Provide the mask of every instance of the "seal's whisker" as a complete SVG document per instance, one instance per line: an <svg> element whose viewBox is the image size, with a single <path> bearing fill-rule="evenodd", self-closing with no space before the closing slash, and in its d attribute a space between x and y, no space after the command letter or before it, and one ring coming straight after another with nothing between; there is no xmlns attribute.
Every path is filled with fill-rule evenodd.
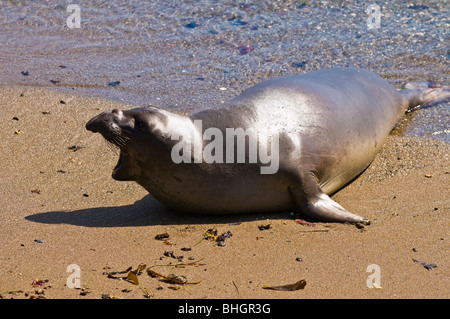
<svg viewBox="0 0 450 319"><path fill-rule="evenodd" d="M116 145L112 142L105 139L107 145L109 149L111 149L114 153L118 154L118 146Z"/></svg>
<svg viewBox="0 0 450 319"><path fill-rule="evenodd" d="M122 132L128 133L130 136L132 133L133 132L127 129L123 128L122 128ZM129 139L129 137L123 135L121 136L125 137Z"/></svg>
<svg viewBox="0 0 450 319"><path fill-rule="evenodd" d="M123 148L124 146L122 142L116 138L112 140L111 139L111 143L116 147L119 148Z"/></svg>
<svg viewBox="0 0 450 319"><path fill-rule="evenodd" d="M125 142L129 141L131 139L129 137L122 135L119 137Z"/></svg>
<svg viewBox="0 0 450 319"><path fill-rule="evenodd" d="M114 143L121 148L125 148L126 147L127 139L126 139L121 136L116 136L114 140Z"/></svg>
<svg viewBox="0 0 450 319"><path fill-rule="evenodd" d="M127 143L130 139L129 137L123 136L117 133L112 133L114 134L105 135L104 137L107 142L108 142L109 146L113 146L122 150L126 148L127 148Z"/></svg>

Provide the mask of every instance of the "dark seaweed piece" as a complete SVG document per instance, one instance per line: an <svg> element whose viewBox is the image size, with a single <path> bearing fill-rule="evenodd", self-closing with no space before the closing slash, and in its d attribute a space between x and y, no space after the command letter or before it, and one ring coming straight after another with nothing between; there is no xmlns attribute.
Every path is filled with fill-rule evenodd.
<svg viewBox="0 0 450 319"><path fill-rule="evenodd" d="M217 237L217 241L223 241L228 238L232 237L232 233L229 231L226 232L222 234Z"/></svg>
<svg viewBox="0 0 450 319"><path fill-rule="evenodd" d="M233 234L229 231L226 232L220 235L216 238L217 245L220 247L224 247L226 245L225 241L226 239L231 237L232 235Z"/></svg>
<svg viewBox="0 0 450 319"><path fill-rule="evenodd" d="M304 289L306 285L306 280L301 280L293 284L291 284L280 286L271 286L267 285L263 286L263 289L268 289L282 291L295 291L300 289Z"/></svg>
<svg viewBox="0 0 450 319"><path fill-rule="evenodd" d="M131 265L130 267L123 271L104 272L103 271L103 275L107 275L108 278L119 279L123 277L115 277L115 275L120 274L124 274L130 272L132 269Z"/></svg>
<svg viewBox="0 0 450 319"><path fill-rule="evenodd" d="M176 259L177 258L173 253L173 251L165 251L163 254L164 256L174 258Z"/></svg>
<svg viewBox="0 0 450 319"><path fill-rule="evenodd" d="M246 25L249 23L240 19L235 19L237 20L231 20L234 21L230 24L237 26L241 26Z"/></svg>
<svg viewBox="0 0 450 319"><path fill-rule="evenodd" d="M85 296L89 293L92 293L85 288L82 288L80 294L80 296Z"/></svg>
<svg viewBox="0 0 450 319"><path fill-rule="evenodd" d="M268 225L262 225L258 226L258 228L260 231L269 229L271 228L271 224L266 224Z"/></svg>
<svg viewBox="0 0 450 319"><path fill-rule="evenodd" d="M147 272L150 277L157 278L161 281L172 284L197 284L201 281L197 282L188 282L186 278L187 277L182 276L174 275L176 274L164 275L160 274L154 271L149 267L148 269L147 267Z"/></svg>
<svg viewBox="0 0 450 319"><path fill-rule="evenodd" d="M244 55L254 50L254 47L248 46L242 46L238 47L238 48L241 55Z"/></svg>
<svg viewBox="0 0 450 319"><path fill-rule="evenodd" d="M69 146L68 149L73 151L74 152L75 152L81 149L82 148L84 147L82 146L72 145L74 146Z"/></svg>
<svg viewBox="0 0 450 319"><path fill-rule="evenodd" d="M430 270L437 267L437 265L435 264L430 264L422 263L420 264L428 270Z"/></svg>
<svg viewBox="0 0 450 319"><path fill-rule="evenodd" d="M415 259L411 259L415 262L418 263L428 270L430 270L437 267L437 265L432 263L428 264Z"/></svg>
<svg viewBox="0 0 450 319"><path fill-rule="evenodd" d="M116 86L120 84L122 82L118 81L113 81L115 82L109 82L108 85L111 86Z"/></svg>
<svg viewBox="0 0 450 319"><path fill-rule="evenodd" d="M164 234L159 234L155 236L155 239L158 240L163 240L169 238L170 235L167 233L162 233Z"/></svg>
<svg viewBox="0 0 450 319"><path fill-rule="evenodd" d="M419 10L424 10L429 9L429 7L425 5L420 5L412 4L414 5L410 5L409 4L408 9Z"/></svg>
<svg viewBox="0 0 450 319"><path fill-rule="evenodd" d="M143 270L145 270L146 266L145 264L141 264L134 270L133 271L131 266L125 270L124 271L104 272L103 271L103 275L107 275L108 278L122 280L126 280L134 284L139 285L139 282L137 276L141 274ZM124 274L128 274L125 276L115 276L118 275L122 275Z"/></svg>
<svg viewBox="0 0 450 319"><path fill-rule="evenodd" d="M298 68L301 68L306 66L306 61L301 61L303 62L293 62L292 61L291 66Z"/></svg>
<svg viewBox="0 0 450 319"><path fill-rule="evenodd" d="M218 230L211 228L207 230L204 235L204 239L215 239L217 236L217 231Z"/></svg>
<svg viewBox="0 0 450 319"><path fill-rule="evenodd" d="M185 25L185 26L183 27L192 29L200 25L196 24L198 23L192 22L190 23Z"/></svg>
<svg viewBox="0 0 450 319"><path fill-rule="evenodd" d="M44 280L34 279L31 285L33 287L43 287L47 282L48 284L49 280Z"/></svg>

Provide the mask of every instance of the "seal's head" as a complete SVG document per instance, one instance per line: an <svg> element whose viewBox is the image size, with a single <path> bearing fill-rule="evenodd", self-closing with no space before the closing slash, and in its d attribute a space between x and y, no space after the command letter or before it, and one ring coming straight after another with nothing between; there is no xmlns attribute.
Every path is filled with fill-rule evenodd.
<svg viewBox="0 0 450 319"><path fill-rule="evenodd" d="M120 149L120 154L118 162L113 171L112 176L115 180L123 181L138 180L142 175L141 167L143 162L148 161L148 158L155 157L156 154L151 154L156 150L161 143L157 139L161 137L160 130L164 126L165 116L155 108L145 107L122 111L117 109L99 114L87 122L86 129L95 133L99 133L110 143Z"/></svg>

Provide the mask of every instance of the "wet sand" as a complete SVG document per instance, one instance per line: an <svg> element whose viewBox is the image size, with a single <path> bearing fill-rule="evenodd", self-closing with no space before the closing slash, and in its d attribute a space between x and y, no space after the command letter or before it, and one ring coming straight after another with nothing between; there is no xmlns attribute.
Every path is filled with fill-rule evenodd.
<svg viewBox="0 0 450 319"><path fill-rule="evenodd" d="M85 122L100 112L114 107L125 108L132 106L103 100L33 88L0 86L1 165L0 264L0 296L4 298L27 298L34 297L57 298L147 298L155 298L449 298L449 233L450 189L449 144L439 140L399 136L394 132L371 166L356 181L332 197L344 207L371 220L372 224L359 229L356 225L314 222L314 226L298 224L296 219L306 219L298 214L293 219L290 213L241 215L222 217L177 214L168 210L135 183L113 181L110 175L118 157L98 134L92 134L84 129ZM146 272L138 276L139 286L127 281L109 278L103 272L122 271L131 266L135 270L140 263L163 275L175 274L197 284L169 284L148 276ZM219 234L229 231L233 234L222 248L212 241L201 240L207 229L216 228ZM289 292L262 289L264 285L281 285L294 283L302 279L308 283L304 289ZM367 288L366 281L370 274L366 269L371 263L380 266L380 288ZM72 264L79 265L81 289L69 288L67 267ZM155 239L156 234L170 234L166 243ZM41 280L42 286L31 287L35 279ZM269 224L270 229L260 230L257 226ZM167 266L180 263L185 267Z"/></svg>

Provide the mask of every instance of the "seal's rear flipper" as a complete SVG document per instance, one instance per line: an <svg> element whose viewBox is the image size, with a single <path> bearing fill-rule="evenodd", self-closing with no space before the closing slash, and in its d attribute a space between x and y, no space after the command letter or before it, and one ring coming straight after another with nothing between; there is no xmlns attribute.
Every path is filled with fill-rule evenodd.
<svg viewBox="0 0 450 319"><path fill-rule="evenodd" d="M405 85L405 89L400 91L404 98L408 110L417 106L427 104L440 102L448 100L450 97L450 91L447 86L441 87L434 85L429 82L413 82Z"/></svg>
<svg viewBox="0 0 450 319"><path fill-rule="evenodd" d="M349 212L333 200L326 194L320 188L315 181L312 181L308 184L316 184L314 185L306 185L296 184L289 187L290 192L296 204L300 211L309 216L320 220L336 222L348 222L353 223L364 222L368 222L368 219L362 217Z"/></svg>

